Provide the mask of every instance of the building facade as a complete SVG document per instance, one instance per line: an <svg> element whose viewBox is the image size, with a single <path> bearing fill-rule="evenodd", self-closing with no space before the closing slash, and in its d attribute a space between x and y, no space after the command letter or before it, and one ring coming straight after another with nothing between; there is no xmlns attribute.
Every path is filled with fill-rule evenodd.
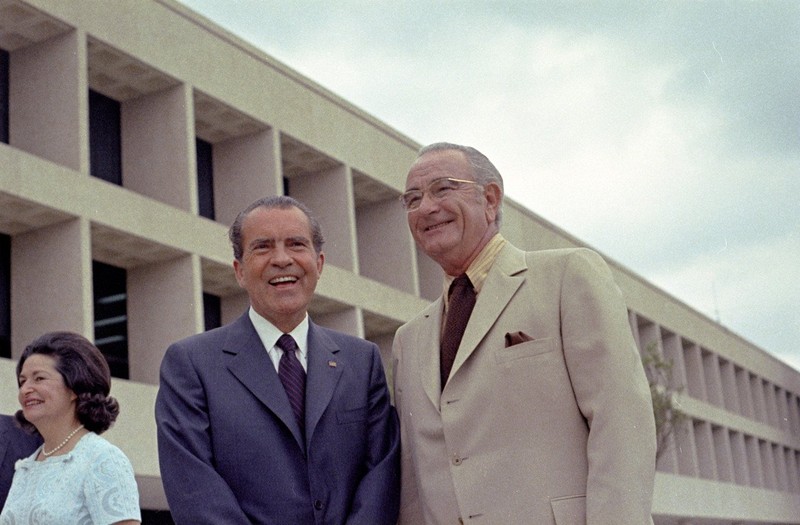
<svg viewBox="0 0 800 525"><path fill-rule="evenodd" d="M315 209L326 234L326 267L309 311L318 323L375 341L387 363L394 331L441 292L441 270L414 246L397 199L419 144L172 0L113 2L98 0L0 0L0 412L16 411L15 360L28 342L45 331L68 328L95 341L108 357L115 377L112 393L121 401L122 415L106 436L124 450L134 465L144 510L167 509L158 469L153 407L161 358L170 342L239 317L249 303L233 276L227 228L239 210L262 195L286 193ZM674 366L668 388L689 420L670 436L659 460L653 511L657 525L800 524L800 373L607 258L627 301L632 329L641 351L651 350ZM508 199L504 211L503 235L524 249L580 246L584 243Z"/></svg>

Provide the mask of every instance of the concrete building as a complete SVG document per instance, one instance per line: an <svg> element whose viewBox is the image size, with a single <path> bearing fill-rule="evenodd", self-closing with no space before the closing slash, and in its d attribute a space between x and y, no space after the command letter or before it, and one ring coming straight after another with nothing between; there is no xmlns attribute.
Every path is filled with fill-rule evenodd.
<svg viewBox="0 0 800 525"><path fill-rule="evenodd" d="M166 509L157 461L153 407L161 356L170 342L238 317L248 300L234 279L226 231L236 212L259 196L284 192L306 202L319 216L328 238L326 267L310 310L316 322L376 341L387 358L395 329L441 292L440 269L416 249L397 200L419 144L172 0L109 1L93 0L0 0L0 353L0 413L16 411L15 359L32 339L47 330L70 329L94 339L107 355L116 377L112 391L122 404L122 416L107 436L128 454L137 473L143 509ZM800 524L800 373L607 258L627 299L632 329L642 350L652 348L674 365L671 387L680 391L677 401L690 420L670 437L659 463L653 512L658 525ZM584 243L513 202L506 201L503 234L516 245L529 249L576 246ZM148 513L144 522L158 523L158 516Z"/></svg>

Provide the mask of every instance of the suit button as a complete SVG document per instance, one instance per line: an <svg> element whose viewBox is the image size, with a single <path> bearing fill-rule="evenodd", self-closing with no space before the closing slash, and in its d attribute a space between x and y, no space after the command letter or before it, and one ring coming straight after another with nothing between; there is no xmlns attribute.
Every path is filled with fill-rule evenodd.
<svg viewBox="0 0 800 525"><path fill-rule="evenodd" d="M456 466L459 466L462 462L462 458L457 455L454 455L452 459L452 464Z"/></svg>
<svg viewBox="0 0 800 525"><path fill-rule="evenodd" d="M323 506L323 503L319 500L315 500L314 502L314 506L315 510L319 511L322 510Z"/></svg>

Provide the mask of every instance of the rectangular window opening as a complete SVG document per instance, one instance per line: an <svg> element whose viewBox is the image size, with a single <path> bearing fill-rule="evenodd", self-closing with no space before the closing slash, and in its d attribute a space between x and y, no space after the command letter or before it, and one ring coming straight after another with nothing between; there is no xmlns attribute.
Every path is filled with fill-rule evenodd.
<svg viewBox="0 0 800 525"><path fill-rule="evenodd" d="M222 326L221 319L221 301L218 296L206 293L203 293L204 319L206 331Z"/></svg>
<svg viewBox="0 0 800 525"><path fill-rule="evenodd" d="M108 361L112 376L125 379L129 379L128 340L127 307L127 272L123 269L93 260L93 287L95 343L104 355Z"/></svg>
<svg viewBox="0 0 800 525"><path fill-rule="evenodd" d="M89 90L89 122L90 144L90 175L120 186L122 185L121 142L121 107L120 103L93 90Z"/></svg>
<svg viewBox="0 0 800 525"><path fill-rule="evenodd" d="M11 286L11 237L0 233L0 357L11 358L11 346L10 342L11 334L11 298L10 294Z"/></svg>
<svg viewBox="0 0 800 525"><path fill-rule="evenodd" d="M196 143L197 171L198 193L199 215L211 220L215 220L214 201L213 176L213 145L201 139L197 138Z"/></svg>

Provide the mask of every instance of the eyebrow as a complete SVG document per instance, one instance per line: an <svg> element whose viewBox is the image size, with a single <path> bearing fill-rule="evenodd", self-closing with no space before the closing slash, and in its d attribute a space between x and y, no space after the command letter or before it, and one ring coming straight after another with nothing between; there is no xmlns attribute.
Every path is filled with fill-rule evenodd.
<svg viewBox="0 0 800 525"><path fill-rule="evenodd" d="M443 176L432 178L424 185L428 187L434 183L441 180L445 179L459 181L466 181L463 179L461 179L447 175L443 175ZM405 193L412 191L421 191L421 187L414 187L410 188L406 188Z"/></svg>
<svg viewBox="0 0 800 525"><path fill-rule="evenodd" d="M32 377L38 374L50 375L50 371L43 369L32 369L34 370L30 371L29 375L25 375L24 373L20 373L18 377L18 380L24 378Z"/></svg>
<svg viewBox="0 0 800 525"><path fill-rule="evenodd" d="M266 244L264 243L270 244L274 244L276 239L272 238L263 237L261 238L257 238L248 243L247 248L251 249L257 245Z"/></svg>
<svg viewBox="0 0 800 525"><path fill-rule="evenodd" d="M250 250L257 245L266 244L275 245L277 241L274 237L264 237L262 238L257 238L252 241L247 245ZM284 243L292 242L296 243L311 244L311 240L309 237L302 235L298 235L294 236L285 237L283 240Z"/></svg>
<svg viewBox="0 0 800 525"><path fill-rule="evenodd" d="M404 193L406 193L414 191L421 191L421 189L419 185L415 186L417 187L412 187L404 189ZM443 177L438 177L436 178L430 179L425 185L425 186L429 186L431 184L435 181Z"/></svg>

